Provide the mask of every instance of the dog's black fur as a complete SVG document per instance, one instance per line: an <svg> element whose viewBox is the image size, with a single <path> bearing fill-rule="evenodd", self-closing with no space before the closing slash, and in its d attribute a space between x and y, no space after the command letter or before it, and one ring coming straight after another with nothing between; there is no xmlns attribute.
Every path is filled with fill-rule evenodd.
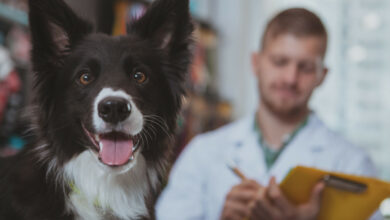
<svg viewBox="0 0 390 220"><path fill-rule="evenodd" d="M148 167L158 171L157 179L161 182L165 177L165 173L177 116L184 93L184 79L190 62L192 25L188 9L188 0L156 0L142 18L128 26L128 35L113 37L94 32L92 25L81 19L61 0L29 0L29 13L32 41L32 62L35 79L33 108L30 113L32 124L32 132L36 138L26 149L14 157L0 160L0 219L19 220L68 220L77 218L77 214L67 208L66 204L71 190L66 179L63 178L63 167L73 158L92 147L91 141L83 130L82 125L88 130L93 131L92 118L92 101L103 87L121 89L131 96L143 115L154 115L158 120L159 127L146 120L138 139L147 136L148 141L140 141L142 153ZM139 219L154 219L153 206L159 191L151 187L145 199L150 216L139 216ZM79 83L80 74L86 67L93 75L94 81L86 86ZM147 74L147 82L138 85L132 77L135 71L141 71ZM143 183L151 185L150 181Z"/></svg>

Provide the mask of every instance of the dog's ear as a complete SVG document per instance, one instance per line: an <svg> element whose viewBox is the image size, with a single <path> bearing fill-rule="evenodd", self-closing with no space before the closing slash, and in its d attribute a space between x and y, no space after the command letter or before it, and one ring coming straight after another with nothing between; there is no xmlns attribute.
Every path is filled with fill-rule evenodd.
<svg viewBox="0 0 390 220"><path fill-rule="evenodd" d="M173 112L177 113L181 107L182 97L185 93L185 86L184 88L185 77L191 61L192 45L193 41L192 34L194 27L190 16L189 7L189 0L155 0L143 16L138 20L128 26L128 34L134 34L144 39L150 40L155 48L163 50L170 62L170 65L166 65L164 73L166 73L171 92L174 98L172 103L170 105Z"/></svg>
<svg viewBox="0 0 390 220"><path fill-rule="evenodd" d="M190 17L189 6L189 0L156 0L148 9L145 14L138 20L128 26L128 33L133 33L138 35L143 38L149 39L160 49L166 49L172 52L188 45L191 41L190 37L193 30L193 25Z"/></svg>
<svg viewBox="0 0 390 220"><path fill-rule="evenodd" d="M81 19L77 16L63 0L29 0L29 18L32 41L32 61L35 67L40 66L44 63L53 65L58 64L63 56L67 55L72 48L86 35L92 32L92 25Z"/></svg>

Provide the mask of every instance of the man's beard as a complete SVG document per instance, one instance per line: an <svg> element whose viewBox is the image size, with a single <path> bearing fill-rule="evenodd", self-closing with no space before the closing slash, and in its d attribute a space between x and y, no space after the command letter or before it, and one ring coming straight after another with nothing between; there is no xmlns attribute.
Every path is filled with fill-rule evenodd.
<svg viewBox="0 0 390 220"><path fill-rule="evenodd" d="M307 111L307 105L303 104L298 104L287 106L282 103L276 103L269 99L263 96L262 100L262 104L273 114L277 116L282 119L289 120L301 116L303 113Z"/></svg>

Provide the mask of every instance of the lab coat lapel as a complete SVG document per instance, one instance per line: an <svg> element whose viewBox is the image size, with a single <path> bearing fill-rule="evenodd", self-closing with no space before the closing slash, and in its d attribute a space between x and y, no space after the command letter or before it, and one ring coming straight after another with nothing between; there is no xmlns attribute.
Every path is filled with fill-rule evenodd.
<svg viewBox="0 0 390 220"><path fill-rule="evenodd" d="M321 153L324 149L318 136L317 130L321 123L314 113L309 116L308 123L286 147L270 170L269 178L275 175L277 182L281 182L291 169L298 165L313 166L318 163L320 159Z"/></svg>
<svg viewBox="0 0 390 220"><path fill-rule="evenodd" d="M228 160L233 161L242 172L249 178L254 179L262 183L264 178L267 173L266 164L265 166L264 156L258 142L258 135L253 127L254 120L254 113L249 117L245 118L243 122L236 128L237 133L232 134L232 145L230 151L228 155Z"/></svg>
<svg viewBox="0 0 390 220"><path fill-rule="evenodd" d="M264 158L264 154L259 145L258 139L258 135L253 127L255 113L244 119L236 128L229 138L231 139L231 145L228 150L226 161L233 161L242 172L249 178L257 180L260 184L268 185L269 179L273 176L275 176L277 181L281 182L291 169L297 165L314 166L323 162L322 153L325 149L318 131L319 127L323 126L322 123L314 113L309 116L308 123L286 147L269 171L267 170Z"/></svg>

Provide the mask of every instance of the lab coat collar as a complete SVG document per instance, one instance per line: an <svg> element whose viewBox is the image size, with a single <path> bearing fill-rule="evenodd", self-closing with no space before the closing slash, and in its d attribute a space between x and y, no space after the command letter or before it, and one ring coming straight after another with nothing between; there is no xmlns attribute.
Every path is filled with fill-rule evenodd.
<svg viewBox="0 0 390 220"><path fill-rule="evenodd" d="M309 116L308 123L296 136L286 147L269 171L269 176L275 176L278 182L281 182L291 169L292 168L298 165L313 166L318 163L318 159L322 157L323 153L321 153L325 150L324 141L320 139L323 138L323 133L319 131L323 125L319 118L313 113Z"/></svg>
<svg viewBox="0 0 390 220"><path fill-rule="evenodd" d="M238 145L242 144L244 142L248 139L248 136L257 136L257 134L254 129L253 127L253 123L254 123L256 117L255 116L256 113L252 113L241 120L242 121L236 122L239 123L235 126L240 129L235 129L235 133L232 134L230 138L232 141ZM322 124L322 122L313 111L312 111L308 117L308 119L307 124L303 130L309 130L306 128L310 127L312 128Z"/></svg>
<svg viewBox="0 0 390 220"><path fill-rule="evenodd" d="M267 182L272 175L276 176L277 180L280 182L289 171L293 163L299 164L302 156L298 153L303 151L305 155L309 154L314 154L313 157L309 156L305 159L306 164L311 164L315 158L315 154L322 151L325 148L319 144L318 137L316 137L316 129L323 124L322 123L315 113L310 113L307 124L286 147L269 171L267 171L263 152L259 146L257 134L253 128L253 124L255 119L255 112L237 123L233 133L230 138L233 144L228 153L228 160L233 160L240 169L250 178L256 179L263 184L267 184Z"/></svg>
<svg viewBox="0 0 390 220"><path fill-rule="evenodd" d="M244 118L240 121L238 123L237 127L241 128L239 129L235 129L235 133L231 136L232 141L239 144L241 142L246 141L244 140L248 137L248 133L249 131L252 135L254 128L253 130L253 125L255 118L255 113L253 113Z"/></svg>

